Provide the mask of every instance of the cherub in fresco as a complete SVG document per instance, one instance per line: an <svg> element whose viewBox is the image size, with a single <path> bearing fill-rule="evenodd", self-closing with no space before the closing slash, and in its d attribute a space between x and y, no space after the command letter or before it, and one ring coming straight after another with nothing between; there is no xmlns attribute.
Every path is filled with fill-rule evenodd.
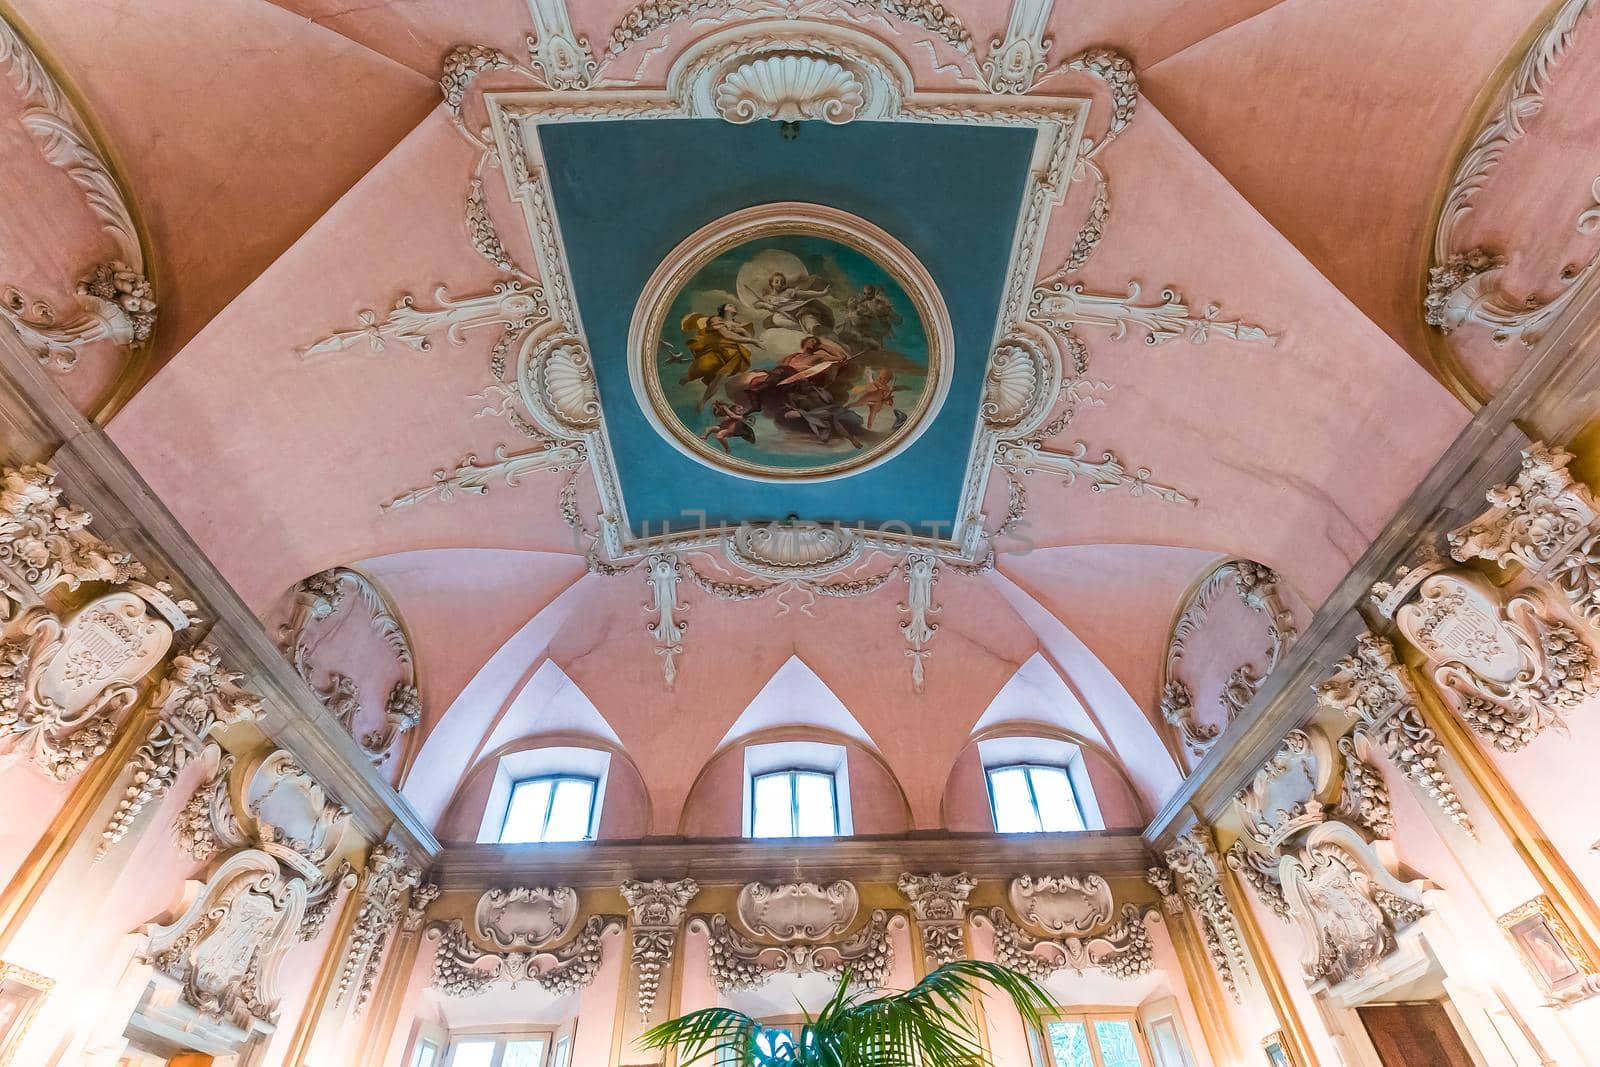
<svg viewBox="0 0 1600 1067"><path fill-rule="evenodd" d="M896 383L894 371L888 368L880 368L875 371L867 384L859 388L847 406L852 407L865 407L867 412L865 423L867 429L871 430L879 412L886 408L893 410L895 392L903 388Z"/></svg>
<svg viewBox="0 0 1600 1067"><path fill-rule="evenodd" d="M863 286L860 292L849 297L846 304L845 319L839 330L840 338L861 348L885 349L893 337L896 326L903 320L879 285L870 283Z"/></svg>
<svg viewBox="0 0 1600 1067"><path fill-rule="evenodd" d="M773 272L764 291L745 295L752 306L768 313L765 325L769 328L794 329L813 335L833 330L834 312L823 302L830 292L830 284L825 280L809 275L790 277L781 272Z"/></svg>
<svg viewBox="0 0 1600 1067"><path fill-rule="evenodd" d="M709 441L714 437L724 450L731 454L729 439L733 437L743 438L752 444L756 442L755 432L749 421L754 413L746 410L743 406L718 400L713 405L713 417L720 421L706 429L701 436L703 440Z"/></svg>
<svg viewBox="0 0 1600 1067"><path fill-rule="evenodd" d="M719 306L712 316L691 313L685 316L679 325L687 348L692 357L689 368L679 380L680 386L696 380L704 383L704 391L696 406L703 408L726 378L749 370L751 363L750 349L762 344L753 333L750 325L739 318L734 303L728 302Z"/></svg>

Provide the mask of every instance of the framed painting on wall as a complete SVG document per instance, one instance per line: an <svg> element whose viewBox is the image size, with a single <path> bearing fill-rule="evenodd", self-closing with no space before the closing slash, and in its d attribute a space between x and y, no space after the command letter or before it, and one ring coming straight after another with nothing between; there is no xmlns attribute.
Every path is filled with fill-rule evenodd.
<svg viewBox="0 0 1600 1067"><path fill-rule="evenodd" d="M1593 995L1597 990L1597 968L1595 962L1589 959L1547 897L1540 895L1498 918L1498 923L1512 941L1525 965L1541 988L1556 1000L1570 1001Z"/></svg>
<svg viewBox="0 0 1600 1067"><path fill-rule="evenodd" d="M13 1063L17 1051L27 1030L53 983L50 978L0 960L0 1067Z"/></svg>
<svg viewBox="0 0 1600 1067"><path fill-rule="evenodd" d="M1262 1045L1268 1067L1300 1067L1292 1058L1285 1046L1282 1031L1275 1031L1262 1040Z"/></svg>

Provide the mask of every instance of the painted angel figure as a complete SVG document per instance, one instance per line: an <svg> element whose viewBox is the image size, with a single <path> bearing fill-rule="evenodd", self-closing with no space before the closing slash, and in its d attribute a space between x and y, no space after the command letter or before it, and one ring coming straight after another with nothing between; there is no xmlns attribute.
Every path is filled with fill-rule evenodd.
<svg viewBox="0 0 1600 1067"><path fill-rule="evenodd" d="M886 408L893 409L895 392L905 387L896 384L894 370L887 368L879 368L874 371L868 383L860 387L849 403L849 407L865 407L867 412L865 423L867 429L871 429L879 412Z"/></svg>
<svg viewBox="0 0 1600 1067"><path fill-rule="evenodd" d="M751 306L767 312L767 328L794 329L809 334L832 331L834 318L833 313L822 300L829 294L830 286L826 281L809 275L787 276L781 272L775 272L769 277L766 289L758 293L746 293L745 297Z"/></svg>
<svg viewBox="0 0 1600 1067"><path fill-rule="evenodd" d="M840 336L862 348L886 348L902 318L879 285L870 283L863 286L860 292L850 297L847 302L844 322L840 327Z"/></svg>
<svg viewBox="0 0 1600 1067"><path fill-rule="evenodd" d="M746 410L743 406L719 400L713 404L713 417L719 420L716 424L707 428L701 435L702 439L709 441L714 437L724 450L731 454L729 439L733 437L740 437L754 444L756 440L754 430L749 421L753 413Z"/></svg>
<svg viewBox="0 0 1600 1067"><path fill-rule="evenodd" d="M685 345L692 357L689 368L679 380L680 386L695 381L703 382L705 389L696 407L703 408L726 378L748 371L751 365L751 349L762 345L748 324L739 319L735 305L729 301L719 306L714 315L688 314L681 320L680 329L685 339Z"/></svg>

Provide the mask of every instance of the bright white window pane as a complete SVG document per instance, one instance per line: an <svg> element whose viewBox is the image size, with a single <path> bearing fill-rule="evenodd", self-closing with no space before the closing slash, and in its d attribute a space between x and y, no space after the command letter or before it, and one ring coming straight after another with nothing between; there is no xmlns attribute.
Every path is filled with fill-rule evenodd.
<svg viewBox="0 0 1600 1067"><path fill-rule="evenodd" d="M543 1056L544 1040L539 1039L510 1040L506 1044L500 1067L539 1067Z"/></svg>
<svg viewBox="0 0 1600 1067"><path fill-rule="evenodd" d="M1027 770L1033 788L1034 798L1037 803L1041 828L1047 832L1083 831L1084 825L1065 769L1053 767L1034 767Z"/></svg>
<svg viewBox="0 0 1600 1067"><path fill-rule="evenodd" d="M424 1041L419 1043L414 1060L414 1067L435 1067L438 1056L438 1047L431 1042Z"/></svg>
<svg viewBox="0 0 1600 1067"><path fill-rule="evenodd" d="M1097 1020L1094 1025L1096 1037L1099 1045L1103 1067L1142 1067L1136 1044L1132 1023L1126 1020Z"/></svg>
<svg viewBox="0 0 1600 1067"><path fill-rule="evenodd" d="M543 840L549 842L576 841L588 838L593 811L594 783L588 780L568 779L559 781L556 785L550 814Z"/></svg>
<svg viewBox="0 0 1600 1067"><path fill-rule="evenodd" d="M1082 1021L1056 1021L1048 1024L1047 1033L1052 1056L1057 1067L1096 1067L1089 1047L1086 1026Z"/></svg>
<svg viewBox="0 0 1600 1067"><path fill-rule="evenodd" d="M1029 791L1026 771L1022 768L1005 768L990 772L990 784L997 833L1008 833L1039 832L1042 828Z"/></svg>
<svg viewBox="0 0 1600 1067"><path fill-rule="evenodd" d="M759 1050L766 1056L776 1058L787 1058L792 1054L792 1050L795 1043L793 1036L785 1030L779 1029L766 1029L756 1035L756 1044Z"/></svg>
<svg viewBox="0 0 1600 1067"><path fill-rule="evenodd" d="M570 1037L564 1036L556 1041L552 1062L552 1067L567 1067L570 1053Z"/></svg>
<svg viewBox="0 0 1600 1067"><path fill-rule="evenodd" d="M795 835L793 816L793 779L789 775L776 774L757 777L754 781L753 798L752 836L759 838L790 837Z"/></svg>
<svg viewBox="0 0 1600 1067"><path fill-rule="evenodd" d="M837 831L833 780L831 775L813 774L795 775L798 835L803 837L834 836Z"/></svg>
<svg viewBox="0 0 1600 1067"><path fill-rule="evenodd" d="M537 779L518 783L514 786L499 840L503 843L515 843L536 842L541 840L549 810L553 782L548 779Z"/></svg>
<svg viewBox="0 0 1600 1067"><path fill-rule="evenodd" d="M497 1043L494 1039L463 1041L456 1044L452 1052L450 1067L492 1067Z"/></svg>

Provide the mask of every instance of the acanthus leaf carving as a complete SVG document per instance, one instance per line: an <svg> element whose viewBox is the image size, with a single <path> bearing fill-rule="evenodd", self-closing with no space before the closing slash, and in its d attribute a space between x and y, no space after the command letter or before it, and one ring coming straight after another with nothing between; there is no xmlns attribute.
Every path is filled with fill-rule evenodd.
<svg viewBox="0 0 1600 1067"><path fill-rule="evenodd" d="M913 552L907 554L904 563L904 579L907 589L906 598L899 606L899 611L906 616L900 627L907 643L906 655L911 660L911 675L914 691L922 692L925 680L925 661L931 654L930 644L939 626L931 619L943 610L934 602L933 590L939 574L938 558L929 553Z"/></svg>
<svg viewBox="0 0 1600 1067"><path fill-rule="evenodd" d="M86 580L121 585L146 575L144 567L129 554L113 548L89 531L93 515L66 502L57 483L55 470L41 463L0 470L0 578L7 598L0 601L0 619L9 617L13 602L28 607L55 588L76 589Z"/></svg>
<svg viewBox="0 0 1600 1067"><path fill-rule="evenodd" d="M897 886L910 902L919 932L925 962L930 969L968 956L964 933L968 897L977 884L969 874L942 875L938 873L923 875L904 873L898 879Z"/></svg>
<svg viewBox="0 0 1600 1067"><path fill-rule="evenodd" d="M335 1006L351 1000L354 1014L359 1014L368 1002L376 985L385 945L404 917L403 903L407 894L422 883L422 871L410 863L405 849L384 843L373 846L368 856L365 870L357 888L356 913L344 950L334 992Z"/></svg>
<svg viewBox="0 0 1600 1067"><path fill-rule="evenodd" d="M824 942L807 941L767 945L752 940L733 927L725 916L719 914L696 920L709 934L710 975L714 986L723 993L760 987L775 973L822 973L837 978L848 972L856 982L876 988L886 982L893 965L893 948L889 933L891 915L885 910L874 910L863 927L841 940Z"/></svg>
<svg viewBox="0 0 1600 1067"><path fill-rule="evenodd" d="M213 731L218 727L257 718L261 710L261 699L239 687L242 676L226 666L214 646L202 645L174 657L152 701L157 712L146 738L135 751L124 773L130 780L102 835L95 857L101 857L126 834L145 805L164 796L190 759L200 755Z"/></svg>
<svg viewBox="0 0 1600 1067"><path fill-rule="evenodd" d="M1127 293L1121 296L1092 292L1080 283L1057 282L1035 290L1029 317L1041 325L1061 330L1087 326L1109 330L1113 339L1121 339L1132 329L1143 333L1146 345L1156 346L1182 337L1197 345L1203 345L1215 335L1238 341L1276 345L1279 337L1250 322L1223 319L1220 305L1209 303L1197 315L1175 289L1162 289L1159 303L1138 303L1142 287L1137 281L1129 283Z"/></svg>
<svg viewBox="0 0 1600 1067"><path fill-rule="evenodd" d="M631 880L622 882L620 889L630 908L631 942L631 961L635 975L636 1003L641 1021L648 1021L653 1016L663 973L675 958L680 928L684 921L688 904L700 890L695 880L687 878L674 881L658 879L647 882Z"/></svg>
<svg viewBox="0 0 1600 1067"><path fill-rule="evenodd" d="M1415 689L1389 640L1369 632L1359 636L1355 653L1339 661L1332 676L1317 687L1318 699L1324 706L1355 719L1355 731L1394 762L1397 768L1455 824L1471 837L1477 834L1444 765L1442 747L1422 717Z"/></svg>
<svg viewBox="0 0 1600 1067"><path fill-rule="evenodd" d="M464 922L458 918L432 924L426 935L440 943L434 958L432 985L448 997L468 997L483 994L493 983L504 982L512 988L529 981L558 997L573 993L591 984L603 961L603 936L623 925L619 916L594 915L585 920L577 935L554 949L535 952L497 952L480 949L468 936Z"/></svg>
<svg viewBox="0 0 1600 1067"><path fill-rule="evenodd" d="M981 915L994 928L995 962L1038 980L1064 969L1080 974L1090 969L1102 969L1120 979L1133 979L1148 973L1153 965L1153 947L1146 925L1154 911L1129 902L1123 905L1113 923L1090 935L1055 938L1031 936L1010 919L1004 908L990 908Z"/></svg>

